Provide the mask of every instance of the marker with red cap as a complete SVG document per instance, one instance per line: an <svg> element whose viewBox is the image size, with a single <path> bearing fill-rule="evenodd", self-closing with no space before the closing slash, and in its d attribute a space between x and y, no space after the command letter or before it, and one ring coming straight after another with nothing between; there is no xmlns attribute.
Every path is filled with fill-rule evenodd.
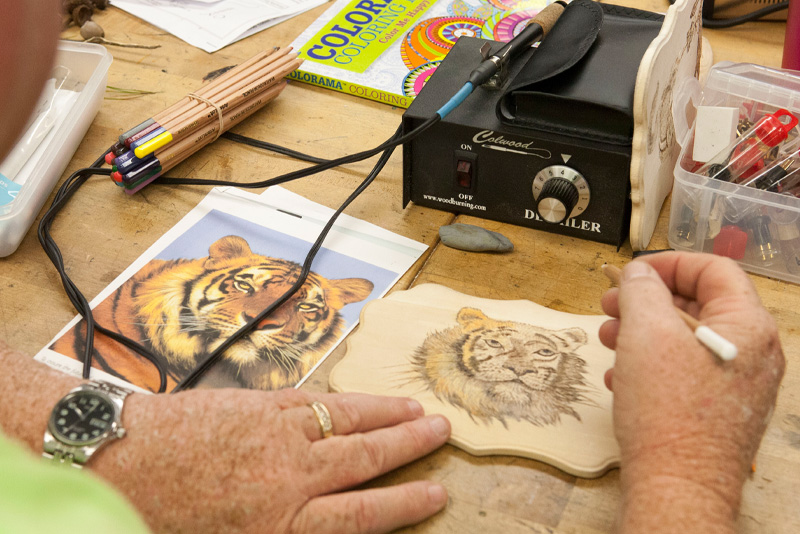
<svg viewBox="0 0 800 534"><path fill-rule="evenodd" d="M112 173L112 177L117 185L124 188L126 192L134 189L137 190L158 177L164 172L165 172L161 165L159 165L149 170L135 173L137 175L129 179L132 180L128 183L122 181L121 178L118 182L116 176Z"/></svg>

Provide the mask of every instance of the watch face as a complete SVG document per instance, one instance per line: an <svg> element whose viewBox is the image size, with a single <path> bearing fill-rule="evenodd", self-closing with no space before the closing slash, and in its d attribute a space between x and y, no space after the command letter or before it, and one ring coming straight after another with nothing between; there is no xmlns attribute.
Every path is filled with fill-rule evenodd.
<svg viewBox="0 0 800 534"><path fill-rule="evenodd" d="M64 397L55 407L50 418L50 428L53 435L63 442L73 445L84 445L99 441L106 431L110 430L115 419L115 407L109 399L99 394L89 391L81 391Z"/></svg>

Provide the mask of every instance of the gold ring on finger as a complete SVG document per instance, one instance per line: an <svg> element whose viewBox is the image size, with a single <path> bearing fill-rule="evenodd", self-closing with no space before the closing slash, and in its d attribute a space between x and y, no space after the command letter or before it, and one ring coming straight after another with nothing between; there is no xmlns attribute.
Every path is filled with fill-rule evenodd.
<svg viewBox="0 0 800 534"><path fill-rule="evenodd" d="M312 401L309 405L314 412L319 424L321 430L322 438L327 438L333 436L333 428L330 413L327 407L322 403L318 401Z"/></svg>

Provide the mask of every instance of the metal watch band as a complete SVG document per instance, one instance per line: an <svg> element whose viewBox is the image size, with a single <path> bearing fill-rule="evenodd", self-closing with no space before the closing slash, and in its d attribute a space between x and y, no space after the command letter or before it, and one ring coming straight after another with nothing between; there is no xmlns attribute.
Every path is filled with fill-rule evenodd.
<svg viewBox="0 0 800 534"><path fill-rule="evenodd" d="M90 380L87 384L92 386L103 392L107 393L109 396L118 398L121 401L125 399L129 394L133 393L132 391L107 382L103 382L94 380Z"/></svg>
<svg viewBox="0 0 800 534"><path fill-rule="evenodd" d="M81 463L75 463L75 455L73 451L56 449L52 454L45 452L43 453L43 457L51 460L55 463L74 467L80 469L83 467Z"/></svg>
<svg viewBox="0 0 800 534"><path fill-rule="evenodd" d="M101 441L90 446L77 446L63 443L52 434L49 428L45 431L43 457L62 465L66 465L81 469L95 451L107 442L124 436L125 431L121 426L121 414L124 401L133 391L106 382L91 380L71 390L67 395L83 390L92 389L107 395L117 408L118 418L114 421L115 425L114 431Z"/></svg>

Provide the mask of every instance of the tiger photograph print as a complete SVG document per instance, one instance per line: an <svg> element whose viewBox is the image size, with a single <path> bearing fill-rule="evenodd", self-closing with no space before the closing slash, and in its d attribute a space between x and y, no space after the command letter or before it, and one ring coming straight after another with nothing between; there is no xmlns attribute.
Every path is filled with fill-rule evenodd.
<svg viewBox="0 0 800 534"><path fill-rule="evenodd" d="M151 351L167 371L167 392L231 335L275 301L297 281L301 271L299 263L253 252L247 240L237 235L227 235L210 244L207 256L193 259L152 259L93 309L96 323L137 342ZM274 390L297 385L339 341L345 325L340 311L347 305L364 301L372 292L374 283L365 278L330 279L311 271L304 284L293 296L222 354L222 358L201 377L198 387L240 387L265 390ZM139 354L106 336L96 332L92 354L94 367L149 391L159 391L159 375L153 364ZM82 319L53 343L50 349L82 362L86 346L86 324Z"/></svg>

